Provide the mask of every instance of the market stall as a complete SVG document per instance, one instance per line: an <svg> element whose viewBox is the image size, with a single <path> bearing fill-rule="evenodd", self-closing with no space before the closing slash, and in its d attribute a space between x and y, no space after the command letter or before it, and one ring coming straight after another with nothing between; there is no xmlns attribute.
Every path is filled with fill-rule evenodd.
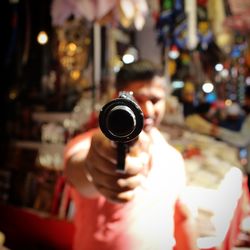
<svg viewBox="0 0 250 250"><path fill-rule="evenodd" d="M0 132L3 139L0 146L2 158L0 173L0 196L2 216L0 222L1 230L6 233L7 243L13 239L23 240L27 244L27 239L13 232L13 225L23 233L29 227L30 232L34 233L34 241L48 243L47 250L51 245L61 249L70 247L72 239L72 212L68 208L60 209L62 197L67 196L67 187L58 185L62 179L63 163L62 156L65 144L69 139L78 133L88 130L93 124L88 124L89 116L97 112L113 91L114 75L126 61L123 57L128 54L135 60L141 57L147 57L162 64L170 87L175 95L182 99L182 89L192 96L191 110L194 103L206 101L223 107L231 105L232 101L243 104L244 87L250 84L250 66L249 17L250 1L223 0L175 1L132 0L66 1L28 1L3 1L4 24L0 29L3 39L1 69L3 69L1 91L2 121ZM163 123L162 129L168 139L182 154L185 160L189 187L183 197L196 219L200 236L197 245L202 249L216 248L226 250L231 250L238 240L242 222L249 209L249 193L244 169L238 157L238 150L218 140L188 130L182 125L183 117L179 116L174 118L171 124ZM59 229L65 237L58 239L49 233ZM26 224L24 220L18 220L20 215L32 224ZM46 232L46 227L50 227L51 231ZM179 115L184 110L178 109ZM40 212L45 213L45 217L41 216Z"/></svg>
<svg viewBox="0 0 250 250"><path fill-rule="evenodd" d="M241 225L243 220L249 215L250 207L250 199L247 181L247 177L239 158L239 153L238 149L231 146L224 142L215 139L209 136L202 135L188 130L185 126L163 123L161 128L169 142L181 152L185 160L188 187L182 198L189 208L192 214L196 219L199 237L197 241L197 246L201 249L233 249L238 243L241 232Z"/></svg>

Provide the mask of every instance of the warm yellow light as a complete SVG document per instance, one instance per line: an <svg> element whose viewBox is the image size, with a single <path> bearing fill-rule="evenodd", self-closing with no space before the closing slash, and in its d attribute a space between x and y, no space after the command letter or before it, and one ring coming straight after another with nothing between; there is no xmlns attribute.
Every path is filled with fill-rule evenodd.
<svg viewBox="0 0 250 250"><path fill-rule="evenodd" d="M78 70L74 70L72 71L71 71L70 75L73 80L75 80L79 79L80 75L80 71Z"/></svg>
<svg viewBox="0 0 250 250"><path fill-rule="evenodd" d="M48 36L46 32L44 31L40 31L37 37L37 42L42 45L46 44L48 41Z"/></svg>
<svg viewBox="0 0 250 250"><path fill-rule="evenodd" d="M74 55L77 49L77 45L75 43L71 42L72 43L69 43L67 47L68 51L68 54L72 56Z"/></svg>
<svg viewBox="0 0 250 250"><path fill-rule="evenodd" d="M225 100L225 105L228 106L232 105L232 100L228 99Z"/></svg>
<svg viewBox="0 0 250 250"><path fill-rule="evenodd" d="M15 100L17 97L17 91L14 89L10 91L9 96L10 101L11 100Z"/></svg>
<svg viewBox="0 0 250 250"><path fill-rule="evenodd" d="M90 38L86 38L84 41L85 45L89 45L91 43L91 39Z"/></svg>

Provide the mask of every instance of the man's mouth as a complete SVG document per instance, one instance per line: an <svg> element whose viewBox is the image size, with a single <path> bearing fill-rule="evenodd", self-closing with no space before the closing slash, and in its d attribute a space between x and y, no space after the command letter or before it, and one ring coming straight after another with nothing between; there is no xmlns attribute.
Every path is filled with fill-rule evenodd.
<svg viewBox="0 0 250 250"><path fill-rule="evenodd" d="M152 118L144 118L144 130L147 131L153 127L154 125L154 119Z"/></svg>

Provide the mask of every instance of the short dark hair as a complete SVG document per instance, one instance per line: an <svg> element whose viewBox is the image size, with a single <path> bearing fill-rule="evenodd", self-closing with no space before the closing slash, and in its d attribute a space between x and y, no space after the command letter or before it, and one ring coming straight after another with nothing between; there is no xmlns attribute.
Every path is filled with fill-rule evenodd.
<svg viewBox="0 0 250 250"><path fill-rule="evenodd" d="M140 81L140 80L144 81L151 80L156 76L162 76L162 68L152 62L144 59L145 60L139 60L135 62L122 66L118 73L117 72L115 86L117 90L121 90L122 89L134 81Z"/></svg>

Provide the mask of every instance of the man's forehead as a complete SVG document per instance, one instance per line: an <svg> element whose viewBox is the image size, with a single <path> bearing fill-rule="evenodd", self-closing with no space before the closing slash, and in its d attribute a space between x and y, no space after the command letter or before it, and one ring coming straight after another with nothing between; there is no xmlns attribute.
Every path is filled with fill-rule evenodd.
<svg viewBox="0 0 250 250"><path fill-rule="evenodd" d="M146 86L141 88L135 89L131 89L131 91L136 98L141 98L145 97L150 98L165 98L166 94L166 93L163 87L161 86L157 86L149 87L151 86Z"/></svg>

